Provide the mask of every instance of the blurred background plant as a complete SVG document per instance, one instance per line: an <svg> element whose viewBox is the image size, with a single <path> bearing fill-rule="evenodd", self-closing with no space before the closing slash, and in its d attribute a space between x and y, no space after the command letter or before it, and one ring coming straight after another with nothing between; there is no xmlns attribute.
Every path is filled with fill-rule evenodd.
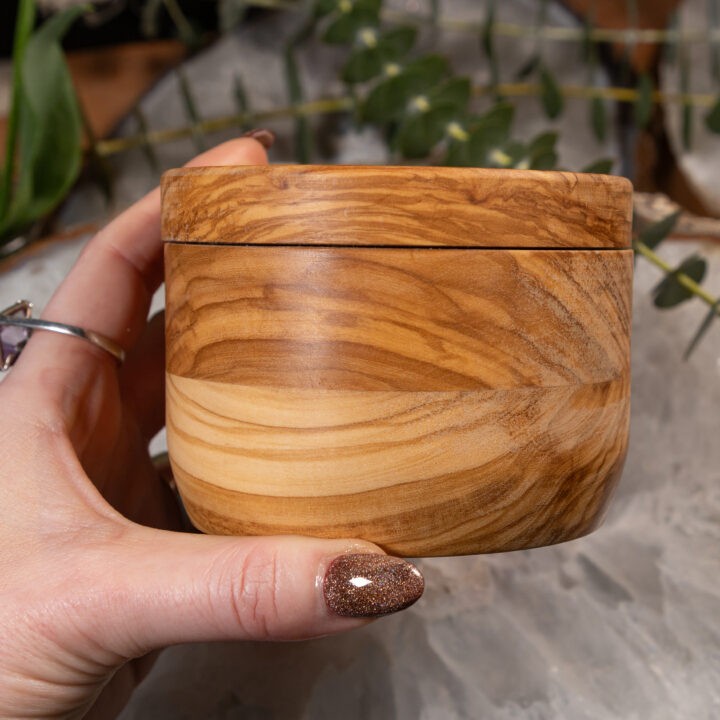
<svg viewBox="0 0 720 720"><path fill-rule="evenodd" d="M682 28L677 2L534 0L528 24L509 23L500 18L501 3L491 0L478 3L475 18L457 19L444 16L442 0L416 1L409 7L376 0L105 0L90 7L75 0L20 0L5 27L16 28L3 42L12 53L11 95L5 133L5 157L0 183L0 246L8 255L52 228L48 221L85 166L111 199L114 179L108 159L140 148L155 175L161 171L157 147L188 137L199 150L212 142L212 135L229 128L243 129L292 117L293 160L304 163L328 160L316 122L319 117L353 131L369 126L379 131L387 147L387 162L548 170L561 168L555 123L573 98L586 105L586 122L600 151L612 136L620 146L619 163L602 156L574 170L605 173L615 170L631 178L639 189L664 193L694 215L709 216L714 212L688 178L668 138L667 107L678 113L682 152L692 149L699 116L707 132L720 134L720 0L707 0L707 25L703 28ZM135 118L136 133L112 138L120 113L104 126L93 116L94 104L85 102L62 55L61 41L74 48L99 42L159 37L175 38L175 50L161 60L152 82L164 72L174 72L185 118L175 127L155 129L138 104L137 92L122 112ZM206 117L195 85L179 60L210 46L220 35L269 12L289 16L287 36L274 39L282 64L287 100L284 106L254 108L242 72L235 73L228 91L236 108L233 113ZM695 298L709 307L685 350L687 356L720 315L720 299L702 287L707 261L695 253L671 267L656 251L681 219L680 209L661 213L639 211L634 242L636 253L656 266L663 276L653 295L658 308L670 308ZM313 96L300 57L306 52L324 53L337 69L336 93ZM559 82L550 51L553 44L576 42L578 63L584 70L585 83L570 85ZM437 51L435 39L445 30L473 39L475 56L463 58L465 73L458 73L447 56ZM709 75L717 92L692 93L690 46L703 42L709 50ZM536 96L536 113L546 118L546 128L526 138L513 130L519 100ZM526 53L520 66L509 67L498 47L500 41L522 43ZM562 6L577 19L572 27L549 22L549 10ZM661 68L671 67L679 79L676 93L661 90ZM476 82L476 67L482 67L484 82Z"/></svg>

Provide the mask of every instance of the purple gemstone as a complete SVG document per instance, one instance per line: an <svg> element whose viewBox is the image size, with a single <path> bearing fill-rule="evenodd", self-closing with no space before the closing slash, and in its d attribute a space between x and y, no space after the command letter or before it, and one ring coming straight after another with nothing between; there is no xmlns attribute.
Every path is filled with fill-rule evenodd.
<svg viewBox="0 0 720 720"><path fill-rule="evenodd" d="M19 354L29 337L29 328L5 325L0 325L0 365L4 364L10 358L10 365ZM24 316L25 312L19 312L14 314Z"/></svg>

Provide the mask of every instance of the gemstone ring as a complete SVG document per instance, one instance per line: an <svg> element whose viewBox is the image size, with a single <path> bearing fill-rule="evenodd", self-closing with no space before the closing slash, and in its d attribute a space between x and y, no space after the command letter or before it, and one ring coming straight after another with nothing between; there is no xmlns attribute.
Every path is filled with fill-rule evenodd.
<svg viewBox="0 0 720 720"><path fill-rule="evenodd" d="M0 313L0 371L7 371L18 358L34 330L44 330L72 336L85 340L103 349L121 362L125 359L125 353L121 346L110 339L94 331L85 329L72 325L32 318L32 303L26 300L20 300Z"/></svg>

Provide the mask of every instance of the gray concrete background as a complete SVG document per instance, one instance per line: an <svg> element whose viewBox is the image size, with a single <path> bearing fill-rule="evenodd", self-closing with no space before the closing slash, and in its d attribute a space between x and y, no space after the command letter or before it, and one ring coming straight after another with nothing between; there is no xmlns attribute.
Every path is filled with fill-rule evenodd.
<svg viewBox="0 0 720 720"><path fill-rule="evenodd" d="M201 644L168 649L121 716L122 720L243 719L491 718L495 720L597 719L710 720L720 715L720 325L713 329L689 362L682 362L682 351L706 309L697 300L667 313L653 309L649 293L660 275L642 259L637 265L634 314L632 439L626 470L603 527L590 537L560 546L501 555L419 561L428 583L425 597L412 609L345 636L292 644ZM223 40L187 65L207 117L232 111L228 90L233 74L241 70L255 107L272 107L286 103L276 40L289 29L288 20L268 18ZM27 295L42 307L86 240L48 245L0 275L0 291L5 300ZM570 103L560 122L562 164L576 168L600 155L617 152L612 144L600 149L590 137L583 103ZM383 162L385 153L373 132L342 134L343 127L326 129L335 161ZM133 151L116 160L118 206L124 206L156 182L139 153ZM183 115L173 78L168 78L142 103L154 127L176 126ZM338 91L326 50L303 57L311 95ZM672 263L698 249L708 257L712 269L706 287L720 293L720 246L671 242L661 252ZM82 185L64 209L67 224L105 212L96 189ZM584 81L569 48L552 48L552 62L565 82ZM520 102L519 137L547 127L533 99ZM447 37L442 42L457 64L477 56L476 38ZM190 143L176 143L161 148L161 161L168 167L180 164L193 153ZM289 122L272 124L280 136L272 159L289 161ZM507 18L527 22L534 2L500 4ZM473 2L447 2L447 11L472 13ZM568 23L567 17L556 13L551 22ZM120 132L133 132L130 121Z"/></svg>

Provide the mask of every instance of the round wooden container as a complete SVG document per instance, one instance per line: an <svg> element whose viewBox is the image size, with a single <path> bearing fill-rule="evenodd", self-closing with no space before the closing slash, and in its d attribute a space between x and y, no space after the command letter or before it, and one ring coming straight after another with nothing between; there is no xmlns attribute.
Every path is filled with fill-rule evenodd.
<svg viewBox="0 0 720 720"><path fill-rule="evenodd" d="M251 166L172 170L163 177L163 237L165 244L167 308L167 436L173 471L191 520L204 532L234 534L296 534L369 539L395 555L420 556L497 552L557 543L582 536L596 527L625 460L629 422L632 253L630 249L631 184L622 178L568 173L420 167L334 166Z"/></svg>

